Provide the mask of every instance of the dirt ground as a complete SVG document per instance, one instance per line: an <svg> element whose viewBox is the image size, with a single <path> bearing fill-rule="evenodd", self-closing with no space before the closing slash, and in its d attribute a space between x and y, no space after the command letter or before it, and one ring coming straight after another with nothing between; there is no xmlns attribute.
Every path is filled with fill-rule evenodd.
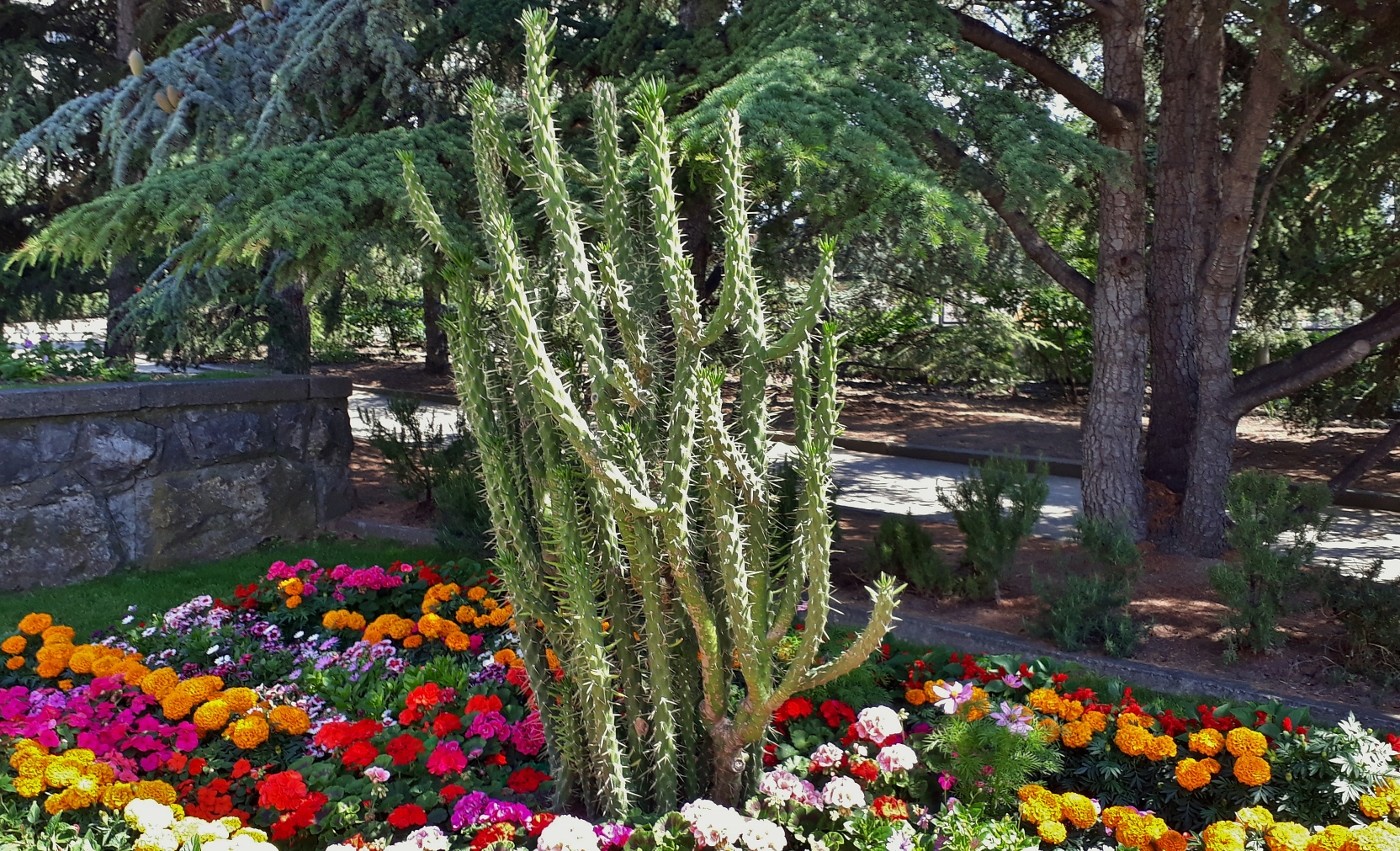
<svg viewBox="0 0 1400 851"><path fill-rule="evenodd" d="M1151 626L1133 659L1238 681L1275 693L1307 696L1389 712L1400 712L1400 696L1345 674L1334 661L1340 628L1314 607L1284 622L1290 640L1284 648L1226 665L1221 661L1223 608L1206 579L1210 560L1159 553L1148 544L1130 613ZM913 388L854 382L842 386L842 421L851 436L1051 457L1078 458L1078 407L1068 401L1010 397L970 397ZM1264 417L1249 417L1242 425L1236 466L1255 466L1300 477L1326 480L1381 430L1335 427L1316 435L1291 431ZM1020 553L997 603L977 604L944 601L935 605L939 618L1011 634L1035 645L1032 624L1041 604L1032 589L1032 576L1049 577L1080 568L1075 546L1046 539L1031 539ZM432 526L431 511L399 496L378 452L358 442L351 463L358 504L353 516L401 525ZM320 368L316 371L350 376L357 384L423 392L451 393L451 380L427 376L416 365L374 363ZM866 514L842 516L842 535L833 562L833 575L846 584L857 582L879 519ZM1360 483L1364 489L1400 491L1400 458L1394 457ZM956 564L961 554L961 535L949 524L925 525L948 562Z"/></svg>

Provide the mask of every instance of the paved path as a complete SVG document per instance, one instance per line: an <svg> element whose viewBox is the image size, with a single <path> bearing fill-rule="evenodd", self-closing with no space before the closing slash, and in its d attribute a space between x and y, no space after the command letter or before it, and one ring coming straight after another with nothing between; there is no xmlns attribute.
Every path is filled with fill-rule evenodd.
<svg viewBox="0 0 1400 851"><path fill-rule="evenodd" d="M849 509L894 514L907 513L924 520L952 522L952 516L938 501L939 488L948 488L969 473L967 465L840 450L833 457L838 506ZM1318 556L1324 559L1334 559L1360 566L1380 558L1384 564L1384 578L1400 578L1400 514L1351 508L1334 508L1335 522L1327 538L1318 545ZM1053 475L1049 479L1049 495L1034 534L1065 540L1073 535L1075 519L1082 510L1079 479ZM358 411L385 412L386 397L358 390L351 396L352 426L358 436L367 436L369 427ZM450 434L455 431L456 407L439 403L423 402L419 411L425 422ZM793 449L780 443L774 447L774 458L783 458Z"/></svg>

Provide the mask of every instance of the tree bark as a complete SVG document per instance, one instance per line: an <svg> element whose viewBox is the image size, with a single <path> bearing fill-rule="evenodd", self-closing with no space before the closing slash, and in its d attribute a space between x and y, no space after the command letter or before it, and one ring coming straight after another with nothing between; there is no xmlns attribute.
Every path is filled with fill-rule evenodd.
<svg viewBox="0 0 1400 851"><path fill-rule="evenodd" d="M128 255L118 259L107 277L108 300L104 349L104 356L110 361L128 361L134 358L135 348L133 335L129 330L119 327L125 316L124 305L136 293L139 279L134 258Z"/></svg>
<svg viewBox="0 0 1400 851"><path fill-rule="evenodd" d="M423 287L423 318L425 333L425 371L432 375L446 375L450 368L447 333L441 323L444 309L436 280L425 280Z"/></svg>
<svg viewBox="0 0 1400 851"><path fill-rule="evenodd" d="M305 302L304 279L297 277L274 291L268 305L267 365L274 371L290 374L310 374L311 330L310 314Z"/></svg>
<svg viewBox="0 0 1400 851"><path fill-rule="evenodd" d="M1093 378L1083 424L1084 477L1082 482L1085 515L1125 523L1139 539L1145 535L1146 525L1140 442L1145 383L1147 321L1145 283L1146 203L1145 131L1140 118L1121 128L1100 127L1101 141L1124 156L1122 167L1105 173L1100 184L1098 272L1092 308L1094 341ZM1100 16L1104 53L1104 95L1113 102L1129 104L1136 116L1145 100L1144 61L1145 22L1142 0L1126 0L1115 4L1111 13Z"/></svg>
<svg viewBox="0 0 1400 851"><path fill-rule="evenodd" d="M1400 420L1397 420L1386 434L1381 437L1370 447L1350 462L1329 481L1329 488L1335 497L1346 491L1388 455L1400 446Z"/></svg>

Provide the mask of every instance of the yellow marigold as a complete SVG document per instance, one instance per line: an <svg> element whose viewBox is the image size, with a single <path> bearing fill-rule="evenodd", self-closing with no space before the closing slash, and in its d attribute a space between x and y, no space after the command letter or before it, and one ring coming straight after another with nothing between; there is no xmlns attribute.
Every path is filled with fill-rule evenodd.
<svg viewBox="0 0 1400 851"><path fill-rule="evenodd" d="M177 798L175 790L170 784L159 780L143 780L135 783L132 792L132 797L141 799L152 800L158 803L168 806L174 805Z"/></svg>
<svg viewBox="0 0 1400 851"><path fill-rule="evenodd" d="M1155 842L1162 838L1169 830L1168 826L1164 820L1154 815L1143 817L1143 823L1144 831L1150 840Z"/></svg>
<svg viewBox="0 0 1400 851"><path fill-rule="evenodd" d="M163 699L179 682L178 676L172 668L164 667L153 671L141 680L139 684L142 692L159 700Z"/></svg>
<svg viewBox="0 0 1400 851"><path fill-rule="evenodd" d="M294 609L299 607L302 602L302 597L299 595L288 596L285 602L286 609Z"/></svg>
<svg viewBox="0 0 1400 851"><path fill-rule="evenodd" d="M1204 787L1210 783L1213 774L1206 765L1196 759L1187 757L1178 762L1175 768L1175 777L1178 784L1185 790L1194 792Z"/></svg>
<svg viewBox="0 0 1400 851"><path fill-rule="evenodd" d="M1233 769L1233 775L1238 781L1247 786L1256 787L1268 783L1271 778L1271 768L1268 762L1259 757L1247 753L1236 759Z"/></svg>
<svg viewBox="0 0 1400 851"><path fill-rule="evenodd" d="M1151 737L1144 750L1144 754L1150 760L1156 762L1177 757L1177 746L1173 737L1165 735Z"/></svg>
<svg viewBox="0 0 1400 851"><path fill-rule="evenodd" d="M1223 749L1225 742L1224 736L1216 729L1208 728L1189 734L1188 747L1193 752L1207 756L1215 756Z"/></svg>
<svg viewBox="0 0 1400 851"><path fill-rule="evenodd" d="M1020 802L1018 809L1022 820L1033 825L1039 825L1046 822L1059 821L1062 816L1062 812L1058 796L1048 794L1044 796L1035 796Z"/></svg>
<svg viewBox="0 0 1400 851"><path fill-rule="evenodd" d="M1260 757L1264 755L1268 748L1267 740L1264 735L1255 730L1244 727L1238 727L1229 731L1225 739L1225 746L1231 755L1238 757L1245 755Z"/></svg>
<svg viewBox="0 0 1400 851"><path fill-rule="evenodd" d="M1060 701L1060 697L1051 690L1046 688L1037 688L1029 693L1026 698L1027 704L1036 711L1046 714L1057 714Z"/></svg>
<svg viewBox="0 0 1400 851"><path fill-rule="evenodd" d="M1060 729L1060 739L1065 746L1071 748L1084 748L1090 743L1094 732L1090 724L1083 720L1077 720L1062 725Z"/></svg>
<svg viewBox="0 0 1400 851"><path fill-rule="evenodd" d="M280 582L278 586L281 591L288 596L298 596L302 594L304 590L304 585L302 580L296 577L291 577Z"/></svg>
<svg viewBox="0 0 1400 851"><path fill-rule="evenodd" d="M1390 813L1390 805L1386 798L1372 794L1361 795L1358 804L1358 808L1363 815L1371 819L1383 819Z"/></svg>
<svg viewBox="0 0 1400 851"><path fill-rule="evenodd" d="M260 715L250 715L236 720L226 728L224 735L238 747L246 750L255 748L266 741L270 733L269 725L266 719Z"/></svg>
<svg viewBox="0 0 1400 851"><path fill-rule="evenodd" d="M1127 817L1131 816L1136 817L1136 815L1130 808L1122 806L1111 806L1103 811L1101 815L1101 820L1105 827L1111 830L1116 830Z"/></svg>
<svg viewBox="0 0 1400 851"><path fill-rule="evenodd" d="M451 650L455 652L462 652L470 649L470 636L458 630L448 634L444 640L444 644Z"/></svg>
<svg viewBox="0 0 1400 851"><path fill-rule="evenodd" d="M1264 807L1254 806L1240 809L1236 813L1236 820L1248 829L1261 833L1267 831L1274 823L1274 818L1271 812Z"/></svg>
<svg viewBox="0 0 1400 851"><path fill-rule="evenodd" d="M1304 825L1294 822L1275 822L1267 831L1265 837L1269 851L1306 851L1311 832Z"/></svg>
<svg viewBox="0 0 1400 851"><path fill-rule="evenodd" d="M44 772L43 779L46 785L52 788L66 788L76 781L82 772L80 765L61 759L50 762Z"/></svg>
<svg viewBox="0 0 1400 851"><path fill-rule="evenodd" d="M46 798L43 805L46 812L52 816L56 816L70 809L70 800L67 795L61 794L52 794Z"/></svg>
<svg viewBox="0 0 1400 851"><path fill-rule="evenodd" d="M92 750L85 748L74 748L64 752L61 756L62 759L78 766L87 766L93 764L96 758L95 754Z"/></svg>
<svg viewBox="0 0 1400 851"><path fill-rule="evenodd" d="M473 602L478 602L484 599L487 595L487 590L483 587L478 585L472 587L467 590L466 595L467 599Z"/></svg>
<svg viewBox="0 0 1400 851"><path fill-rule="evenodd" d="M1067 838L1067 830L1064 824L1058 821L1048 821L1037 824L1037 835L1045 842L1051 845L1058 845L1064 842Z"/></svg>
<svg viewBox="0 0 1400 851"><path fill-rule="evenodd" d="M1161 837L1154 841L1154 846L1157 851L1185 851L1187 844L1187 839L1183 834L1175 830L1167 830Z"/></svg>
<svg viewBox="0 0 1400 851"><path fill-rule="evenodd" d="M1352 828L1352 837L1357 851L1400 851L1400 829L1387 822L1374 822L1369 824Z"/></svg>
<svg viewBox="0 0 1400 851"><path fill-rule="evenodd" d="M1033 784L1026 784L1017 789L1017 794L1018 800L1025 801L1037 796L1047 794L1051 794L1042 785L1031 783Z"/></svg>
<svg viewBox="0 0 1400 851"><path fill-rule="evenodd" d="M52 616L46 613L28 613L19 621L18 628L20 632L28 635L37 636L54 624Z"/></svg>
<svg viewBox="0 0 1400 851"><path fill-rule="evenodd" d="M224 691L220 698L229 708L232 713L239 714L246 712L257 704L259 700L257 693L252 688L242 687L234 687Z"/></svg>
<svg viewBox="0 0 1400 851"><path fill-rule="evenodd" d="M124 782L108 785L103 789L100 800L103 806L115 810L119 810L125 807L127 803L134 799L134 784Z"/></svg>
<svg viewBox="0 0 1400 851"><path fill-rule="evenodd" d="M308 714L298 707L287 705L274 706L270 711L268 718L273 728L285 733L296 736L304 735L309 729L311 722Z"/></svg>
<svg viewBox="0 0 1400 851"><path fill-rule="evenodd" d="M14 671L24 667L26 661L23 656L11 656L6 663L6 668L9 670Z"/></svg>
<svg viewBox="0 0 1400 851"><path fill-rule="evenodd" d="M1118 716L1117 720L1118 726L1132 726L1141 727L1150 726L1149 720L1143 716L1133 712L1124 712Z"/></svg>
<svg viewBox="0 0 1400 851"><path fill-rule="evenodd" d="M108 785L115 782L115 770L109 763L98 761L86 767L85 772L96 778L99 784L103 786Z"/></svg>
<svg viewBox="0 0 1400 851"><path fill-rule="evenodd" d="M1230 822L1215 822L1206 827L1201 835L1203 842L1204 851L1243 851L1246 837L1245 830L1243 826L1232 821Z"/></svg>
<svg viewBox="0 0 1400 851"><path fill-rule="evenodd" d="M1114 832L1114 838L1121 845L1137 849L1146 849L1152 841L1148 831L1147 819L1135 813L1128 813L1123 816Z"/></svg>
<svg viewBox="0 0 1400 851"><path fill-rule="evenodd" d="M47 755L47 750L32 739L24 738L15 743L13 751L9 759L9 766L17 769L27 762L36 757L42 757Z"/></svg>
<svg viewBox="0 0 1400 851"><path fill-rule="evenodd" d="M202 732L222 730L228 722L231 712L230 708L223 700L213 699L201 705L193 714L193 721L197 729Z"/></svg>
<svg viewBox="0 0 1400 851"><path fill-rule="evenodd" d="M40 633L40 637L43 643L47 643L58 644L67 643L71 644L76 635L76 631L71 626L55 624L45 629Z"/></svg>
<svg viewBox="0 0 1400 851"><path fill-rule="evenodd" d="M16 655L23 653L27 647L28 641L23 635L13 635L0 642L0 650L7 654Z"/></svg>
<svg viewBox="0 0 1400 851"><path fill-rule="evenodd" d="M1113 741L1120 751L1130 756L1142 756L1152 738L1151 734L1135 724L1123 724L1121 718Z"/></svg>
<svg viewBox="0 0 1400 851"><path fill-rule="evenodd" d="M26 777L22 776L15 779L13 783L16 794L24 798L35 798L44 791L45 786L41 777Z"/></svg>
<svg viewBox="0 0 1400 851"><path fill-rule="evenodd" d="M1094 825L1098 818L1098 811L1092 800L1078 793L1068 792L1060 795L1060 804L1065 819L1077 829L1086 829Z"/></svg>
<svg viewBox="0 0 1400 851"><path fill-rule="evenodd" d="M1340 851L1350 844L1354 844L1350 831L1339 825L1329 825L1311 837L1306 847L1306 851Z"/></svg>
<svg viewBox="0 0 1400 851"><path fill-rule="evenodd" d="M1085 712L1081 720L1089 725L1094 732L1098 733L1105 732L1107 727L1108 716L1104 713L1096 710Z"/></svg>

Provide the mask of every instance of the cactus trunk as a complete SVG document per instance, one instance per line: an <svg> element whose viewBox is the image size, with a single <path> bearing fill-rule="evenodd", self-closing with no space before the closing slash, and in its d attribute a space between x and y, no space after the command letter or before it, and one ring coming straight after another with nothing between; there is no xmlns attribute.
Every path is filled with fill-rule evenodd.
<svg viewBox="0 0 1400 851"><path fill-rule="evenodd" d="M850 671L870 656L891 624L898 589L884 576L872 590L873 618L848 649L819 665L829 608L830 454L837 429L835 331L819 321L833 277L834 245L823 242L821 267L790 327L773 341L752 260L737 114L727 120L721 153L725 277L715 310L703 316L684 255L661 84L641 84L631 113L640 141L630 160L618 148L620 112L610 85L595 87L596 173L564 151L557 137L549 64L553 29L544 13L523 15L526 34L525 143L507 134L489 83L471 88L477 199L486 256L478 257L444 227L409 158L404 157L410 209L427 237L444 255L458 320L449 328L465 418L481 449L482 474L497 544L497 566L516 608L522 655L545 728L558 805L614 818L636 809L663 812L700 793L734 805L746 794L772 713L786 698ZM766 375L777 364L794 374L799 490L795 517L779 519L768 464ZM527 257L512 212L506 174L519 176L538 203L545 242L536 258ZM785 664L774 654L806 599L807 625ZM721 403L721 387L732 374L739 388L732 413ZM627 186L645 182L645 203L632 203Z"/></svg>

